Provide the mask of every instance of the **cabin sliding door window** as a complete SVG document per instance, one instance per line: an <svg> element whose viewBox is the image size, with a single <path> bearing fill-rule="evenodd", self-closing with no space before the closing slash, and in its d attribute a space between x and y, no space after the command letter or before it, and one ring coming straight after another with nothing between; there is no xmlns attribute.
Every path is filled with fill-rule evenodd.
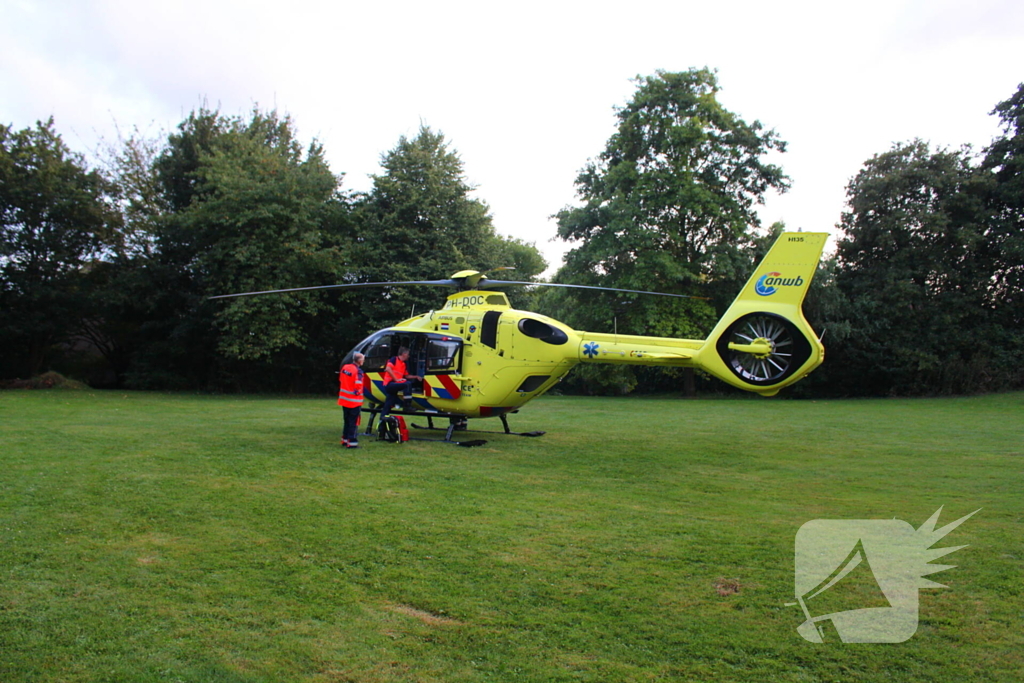
<svg viewBox="0 0 1024 683"><path fill-rule="evenodd" d="M426 356L427 372L432 374L458 371L459 351L462 345L460 340L446 340L430 339L427 344Z"/></svg>

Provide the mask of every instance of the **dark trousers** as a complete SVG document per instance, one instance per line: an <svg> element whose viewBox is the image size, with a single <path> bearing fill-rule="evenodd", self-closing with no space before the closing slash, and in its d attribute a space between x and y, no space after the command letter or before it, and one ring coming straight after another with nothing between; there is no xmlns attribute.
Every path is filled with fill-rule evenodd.
<svg viewBox="0 0 1024 683"><path fill-rule="evenodd" d="M358 422L361 410L361 406L353 407L347 407L343 406L344 423L342 439L346 441L353 442L358 441L357 432Z"/></svg>
<svg viewBox="0 0 1024 683"><path fill-rule="evenodd" d="M403 392L408 399L411 395L412 391L412 383L408 380L400 382L391 382L384 387L384 391L386 398L381 410L380 417L383 418L387 416L392 408L398 401L398 395Z"/></svg>

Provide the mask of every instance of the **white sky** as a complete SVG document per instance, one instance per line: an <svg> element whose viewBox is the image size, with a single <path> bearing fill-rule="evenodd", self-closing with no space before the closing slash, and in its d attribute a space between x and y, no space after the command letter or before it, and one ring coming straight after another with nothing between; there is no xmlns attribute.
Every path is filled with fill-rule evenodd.
<svg viewBox="0 0 1024 683"><path fill-rule="evenodd" d="M207 0L0 0L0 121L20 130L52 115L67 144L82 152L95 150L98 138L116 141L115 127L163 135L204 102L230 115L247 115L254 104L291 115L303 139L319 138L335 173L345 173L344 188L368 190L382 154L394 147L401 135L415 136L421 122L443 133L464 161L467 179L491 208L497 231L536 243L555 267L567 246L556 240L552 214L575 201L574 179L587 160L598 155L614 129L613 107L631 99L635 76L707 66L718 70L721 103L750 122L757 119L789 143L788 152L775 159L793 179L790 193L771 197L760 213L764 225L783 219L790 229L832 230L844 206L845 186L867 158L918 136L938 146L987 145L998 132L997 119L987 114L1024 80L1024 3L1019 0L862 0L858 2L692 2L688 0L470 2L437 0L430 2Z"/></svg>

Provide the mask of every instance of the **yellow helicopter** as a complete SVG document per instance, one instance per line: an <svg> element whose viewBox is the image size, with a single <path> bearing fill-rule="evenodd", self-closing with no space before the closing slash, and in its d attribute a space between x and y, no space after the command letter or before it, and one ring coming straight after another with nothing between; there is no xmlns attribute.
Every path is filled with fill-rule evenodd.
<svg viewBox="0 0 1024 683"><path fill-rule="evenodd" d="M464 428L468 418L500 417L505 433L512 434L505 417L552 388L578 363L615 363L700 369L736 387L770 397L808 374L823 362L824 348L802 314L802 302L813 279L828 233L782 233L706 340L692 340L578 331L539 313L512 309L505 294L493 289L511 285L547 286L603 289L607 288L487 279L483 273L466 269L448 279L392 283L360 283L233 294L217 298L321 289L385 286L408 284L457 287L441 309L415 316L368 336L346 355L343 365L357 352L365 355L364 409L372 414L366 433L372 433L373 418L385 400L383 379L387 361L403 347L409 350L408 372L423 379L405 407L391 412L425 416L434 430L433 417L450 420L445 439L450 441L455 428Z"/></svg>

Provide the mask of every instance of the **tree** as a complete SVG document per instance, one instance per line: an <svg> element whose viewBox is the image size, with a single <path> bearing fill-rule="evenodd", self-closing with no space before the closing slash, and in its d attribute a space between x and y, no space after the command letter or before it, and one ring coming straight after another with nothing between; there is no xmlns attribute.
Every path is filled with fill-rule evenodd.
<svg viewBox="0 0 1024 683"><path fill-rule="evenodd" d="M232 130L224 134L211 154L203 156L197 173L201 198L180 214L180 229L192 236L198 253L193 271L205 295L330 284L343 278L341 246L325 236L322 226L324 207L336 197L337 181L324 160L322 148L314 143L305 156L293 138L290 120L256 113L245 129ZM218 349L225 357L242 360L268 359L284 347L304 348L312 319L335 311L322 294L306 293L233 299L218 307L216 318L219 340Z"/></svg>
<svg viewBox="0 0 1024 683"><path fill-rule="evenodd" d="M50 121L18 132L0 124L0 308L4 312L0 330L5 350L5 374L37 374L46 367L59 343L67 344L81 327L89 296L81 285L88 265L102 253L112 232L115 215L111 208L110 187L99 172L87 170L81 157L68 149Z"/></svg>
<svg viewBox="0 0 1024 683"><path fill-rule="evenodd" d="M921 140L894 146L889 152L871 158L847 187L849 210L842 215L843 238L838 243L839 270L834 281L848 302L839 319L850 336L837 340L831 355L830 380L848 393L887 394L957 393L992 388L1002 370L1003 333L993 321L990 292L992 271L985 254L987 216L983 202L989 180L972 166L970 149L933 151Z"/></svg>
<svg viewBox="0 0 1024 683"><path fill-rule="evenodd" d="M346 198L339 190L339 178L332 174L317 142L304 151L296 140L292 120L256 110L248 120L202 110L185 119L153 164L166 212L156 220L154 249L138 291L148 308L144 350L137 355L132 382L138 385L165 384L176 376L192 387L308 389L307 381L324 387L335 353L323 339L330 336L338 316L338 297L322 293L299 293L270 297L237 298L213 303L207 297L229 293L332 284L343 280L348 265L344 245L351 237ZM160 370L172 368L170 377Z"/></svg>
<svg viewBox="0 0 1024 683"><path fill-rule="evenodd" d="M99 156L105 177L109 180L112 204L119 217L109 235L102 259L92 262L86 272L83 286L89 290L88 313L84 317L77 336L103 356L106 365L96 364L86 379L95 386L110 385L121 386L143 341L143 330L150 322L150 299L160 286L150 281L158 224L169 212L153 163L163 150L163 142L157 137L146 137L136 129L127 139L118 134L117 142L100 145Z"/></svg>
<svg viewBox="0 0 1024 683"><path fill-rule="evenodd" d="M718 85L716 75L706 68L677 73L660 72L639 80L634 99L616 112L619 126L596 161L587 164L577 177L576 189L583 206L567 208L557 213L559 237L574 244L557 276L560 281L641 290L647 289L712 298L719 289L735 296L747 258L739 250L750 245L751 230L760 224L754 209L769 190L785 191L788 181L780 168L763 160L770 151L785 151L785 145L773 131L765 131L759 121L748 124L717 102ZM564 312L573 326L607 326L614 318L620 332L691 337L705 334L718 316L711 304L698 299L672 299L657 297L583 298L570 294L551 294L553 314ZM628 377L613 377L616 387L628 384Z"/></svg>
<svg viewBox="0 0 1024 683"><path fill-rule="evenodd" d="M469 269L484 271L501 266L513 266L515 279L528 280L543 271L545 264L534 245L496 235L487 204L470 196L473 188L465 182L462 159L448 145L442 134L422 125L416 138L401 137L396 147L383 155L380 163L385 173L373 177L373 189L360 203L357 214L360 232L360 276L363 281L376 282L442 279L460 270ZM392 324L408 316L414 310L421 312L439 307L439 291L407 288L391 288L379 297L363 297L361 306L369 328Z"/></svg>
<svg viewBox="0 0 1024 683"><path fill-rule="evenodd" d="M1003 326L1013 329L1024 329L1024 84L1020 84L1015 94L995 107L991 113L999 116L1005 134L993 142L986 152L981 168L994 176L986 207L992 222L985 239L987 252L993 263L992 298Z"/></svg>
<svg viewBox="0 0 1024 683"><path fill-rule="evenodd" d="M116 208L121 218L111 242L111 260L125 260L152 257L158 223L171 209L155 165L164 150L166 142L157 137L144 135L136 128L131 136L124 138L118 129L118 142L101 144L99 154L104 167L104 174L110 181Z"/></svg>

